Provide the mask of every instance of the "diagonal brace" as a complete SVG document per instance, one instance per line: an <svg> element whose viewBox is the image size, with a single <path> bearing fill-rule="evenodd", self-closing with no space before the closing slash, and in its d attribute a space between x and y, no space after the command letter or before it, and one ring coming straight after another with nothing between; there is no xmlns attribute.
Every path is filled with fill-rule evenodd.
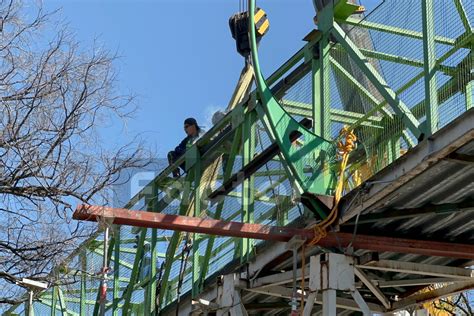
<svg viewBox="0 0 474 316"><path fill-rule="evenodd" d="M409 108L403 103L382 77L375 69L352 41L337 23L334 23L331 32L345 49L349 55L356 63L361 70L373 84L379 92L387 101L396 114L402 118L402 120L412 133L419 139L422 133L420 130L420 123L411 112Z"/></svg>

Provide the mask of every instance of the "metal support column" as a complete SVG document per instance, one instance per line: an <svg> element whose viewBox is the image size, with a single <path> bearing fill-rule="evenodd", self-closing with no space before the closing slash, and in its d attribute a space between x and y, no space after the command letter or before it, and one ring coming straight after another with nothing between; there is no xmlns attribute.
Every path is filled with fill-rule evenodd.
<svg viewBox="0 0 474 316"><path fill-rule="evenodd" d="M310 258L310 279L309 284L310 294L304 310L304 315L310 315L317 291L322 292L323 316L331 316L336 315L336 308L337 290L350 292L358 306L365 316L371 314L367 305L360 294L355 287L354 268L354 263L353 258L345 255L330 253L326 253Z"/></svg>
<svg viewBox="0 0 474 316"><path fill-rule="evenodd" d="M52 295L51 312L51 316L56 316L56 312L57 296L57 286L53 286L52 289Z"/></svg>
<svg viewBox="0 0 474 316"><path fill-rule="evenodd" d="M426 117L426 127L424 132L429 136L433 134L437 130L439 121L438 114L437 83L436 85L436 54L434 36L435 38L434 17L434 0L425 0L421 1L422 11L423 41L424 69L425 74L424 78L425 82L425 95Z"/></svg>
<svg viewBox="0 0 474 316"><path fill-rule="evenodd" d="M253 110L246 113L243 128L243 155L242 168L252 161L255 153L255 141L256 137L255 122L256 114L254 110ZM254 201L254 190L255 182L253 175L244 180L242 184L242 206L241 221L244 223L253 223ZM253 243L252 239L244 238L240 240L240 256L241 262L247 262L251 253Z"/></svg>
<svg viewBox="0 0 474 316"><path fill-rule="evenodd" d="M322 10L317 12L318 24L318 28L323 34L318 46L319 52L318 50L319 59L312 59L313 91L313 108L314 130L315 134L325 139L330 139L330 122L329 118L330 108L330 55L329 32L333 25L333 4L326 5Z"/></svg>
<svg viewBox="0 0 474 316"><path fill-rule="evenodd" d="M87 262L86 249L85 249L83 250L82 250L80 255L81 269L82 270L81 275L81 286L80 291L81 289L80 306L80 316L84 316L87 315L86 296L86 286L87 278L86 280Z"/></svg>
<svg viewBox="0 0 474 316"><path fill-rule="evenodd" d="M109 235L110 229L107 223L104 231L103 252L103 265L101 273L102 273L102 277L100 289L100 306L99 313L101 316L105 315L106 302L107 298L107 279L108 265L109 259L108 261L109 241Z"/></svg>
<svg viewBox="0 0 474 316"><path fill-rule="evenodd" d="M30 316L34 316L34 312L33 301L34 292L31 288L28 293L29 295L28 300L27 311L27 315Z"/></svg>
<svg viewBox="0 0 474 316"><path fill-rule="evenodd" d="M240 282L238 274L230 274L222 277L222 286L219 287L217 300L218 308L216 312L216 316L222 316L226 315L235 316L247 316L248 314L243 304L239 289L240 285L239 282Z"/></svg>
<svg viewBox="0 0 474 316"><path fill-rule="evenodd" d="M148 296L150 301L148 303L148 308L145 312L151 314L149 315L154 315L156 311L156 300L157 276L157 229L153 228L151 231L150 258L151 257L150 267L149 272L150 270L149 281L147 287ZM156 184L152 184L152 194L148 201L147 205L147 209L152 211L157 209L158 196L157 198L158 190Z"/></svg>
<svg viewBox="0 0 474 316"><path fill-rule="evenodd" d="M113 316L118 316L119 314L118 303L120 299L120 283L119 279L120 275L120 243L121 245L120 238L120 226L115 225L114 240L115 240L114 247L114 263L113 272L114 276L113 285L113 301L112 306L113 312Z"/></svg>
<svg viewBox="0 0 474 316"><path fill-rule="evenodd" d="M332 289L325 289L327 290L322 290L323 304L323 311L322 315L325 316L331 316L336 315L336 290Z"/></svg>
<svg viewBox="0 0 474 316"><path fill-rule="evenodd" d="M65 316L69 315L68 314L68 310L66 301L64 297L64 295L61 288L59 287L57 287L59 301L62 315Z"/></svg>
<svg viewBox="0 0 474 316"><path fill-rule="evenodd" d="M329 45L328 36L323 36L321 40L312 48L311 64L312 74L312 108L313 132L317 135L326 139L330 139L330 119L329 115L330 111L330 72ZM323 186L329 189L330 185L329 182L330 178L327 173L330 168L323 168ZM312 159L318 159L316 153L314 153ZM330 195L332 192L327 191L326 194Z"/></svg>
<svg viewBox="0 0 474 316"><path fill-rule="evenodd" d="M474 81L469 81L471 82L468 82L465 88L465 95L466 111L474 107L473 99L474 89Z"/></svg>
<svg viewBox="0 0 474 316"><path fill-rule="evenodd" d="M401 150L400 136L396 136L394 137L389 139L388 142L387 151L388 155L388 164L392 163L394 161L400 157L400 148Z"/></svg>
<svg viewBox="0 0 474 316"><path fill-rule="evenodd" d="M194 233L192 239L193 237L192 251L193 255L192 276L192 298L196 297L199 293L200 283L200 256L199 247L202 237L200 233ZM201 189L200 187L201 183L202 167L201 160L199 156L199 152L196 152L198 156L196 158L196 162L194 166L194 206L194 217L200 217L201 213Z"/></svg>

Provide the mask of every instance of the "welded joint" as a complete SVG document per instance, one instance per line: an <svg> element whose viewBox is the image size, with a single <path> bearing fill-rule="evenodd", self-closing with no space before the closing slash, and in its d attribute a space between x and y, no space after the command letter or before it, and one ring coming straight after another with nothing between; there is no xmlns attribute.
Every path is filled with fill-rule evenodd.
<svg viewBox="0 0 474 316"><path fill-rule="evenodd" d="M217 303L206 300L201 298L196 298L198 299L193 299L191 303L193 307L193 311L202 311L204 312L209 311L213 311L219 309L219 305Z"/></svg>
<svg viewBox="0 0 474 316"><path fill-rule="evenodd" d="M331 253L324 253L310 258L310 278L309 285L310 293L309 297L313 298L319 290L323 295L323 306L324 304L324 298L334 294L336 290L349 291L357 304L364 315L372 315L370 309L356 288L355 285L354 258L350 256L346 255ZM314 304L314 300L308 300L304 310L304 315L310 315L312 308ZM334 310L335 306L326 306L328 311Z"/></svg>
<svg viewBox="0 0 474 316"><path fill-rule="evenodd" d="M97 221L99 224L99 228L102 229L111 228L113 225L115 218L114 216L100 216Z"/></svg>
<svg viewBox="0 0 474 316"><path fill-rule="evenodd" d="M319 290L320 291L332 289L335 290L343 290L348 291L355 290L354 263L354 259L350 256L332 253L325 253L318 256L312 256L310 259L310 279L309 288L313 291Z"/></svg>
<svg viewBox="0 0 474 316"><path fill-rule="evenodd" d="M359 268L355 266L354 270L355 274L362 282L375 296L382 303L386 309L390 309L391 308L391 304L390 300L386 297L376 284L374 284L370 278Z"/></svg>
<svg viewBox="0 0 474 316"><path fill-rule="evenodd" d="M248 315L243 304L242 299L240 294L240 290L244 285L238 274L234 274L222 275L221 284L218 288L217 298L217 302L218 308L216 312L216 316L222 316L228 313L233 316L244 316Z"/></svg>

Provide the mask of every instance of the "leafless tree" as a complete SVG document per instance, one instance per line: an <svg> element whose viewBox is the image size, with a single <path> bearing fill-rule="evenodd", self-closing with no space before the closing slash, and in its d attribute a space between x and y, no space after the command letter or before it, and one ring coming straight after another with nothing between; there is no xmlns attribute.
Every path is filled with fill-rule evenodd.
<svg viewBox="0 0 474 316"><path fill-rule="evenodd" d="M433 302L434 309L454 316L459 315L471 316L474 315L474 293L471 291L467 291L445 299L441 299L438 301Z"/></svg>
<svg viewBox="0 0 474 316"><path fill-rule="evenodd" d="M109 200L109 188L120 172L127 168L140 166L147 163L147 155L141 143L136 139L118 147L109 145L121 139L101 139L101 128L105 125L121 123L135 111L131 96L122 96L115 85L116 76L113 65L116 56L96 45L88 51L81 50L77 42L55 13L45 13L40 6L33 8L13 0L0 0L0 14L3 28L0 34L0 304L13 304L21 301L24 291L13 283L23 277L51 282L58 282L49 278L51 269L93 231L96 227L70 221L72 210L77 203L95 203L106 204Z"/></svg>

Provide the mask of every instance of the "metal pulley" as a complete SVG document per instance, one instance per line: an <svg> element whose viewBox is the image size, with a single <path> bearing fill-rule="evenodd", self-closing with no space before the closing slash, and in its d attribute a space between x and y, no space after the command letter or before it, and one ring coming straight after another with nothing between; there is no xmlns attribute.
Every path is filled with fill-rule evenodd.
<svg viewBox="0 0 474 316"><path fill-rule="evenodd" d="M229 22L229 26L233 37L236 41L236 46L237 50L243 57L248 58L250 54L251 50L248 36L249 28L249 20L248 11L239 12L230 17ZM269 28L269 21L265 12L265 11L259 8L256 8L255 15L255 28L257 36L257 42L265 35Z"/></svg>

